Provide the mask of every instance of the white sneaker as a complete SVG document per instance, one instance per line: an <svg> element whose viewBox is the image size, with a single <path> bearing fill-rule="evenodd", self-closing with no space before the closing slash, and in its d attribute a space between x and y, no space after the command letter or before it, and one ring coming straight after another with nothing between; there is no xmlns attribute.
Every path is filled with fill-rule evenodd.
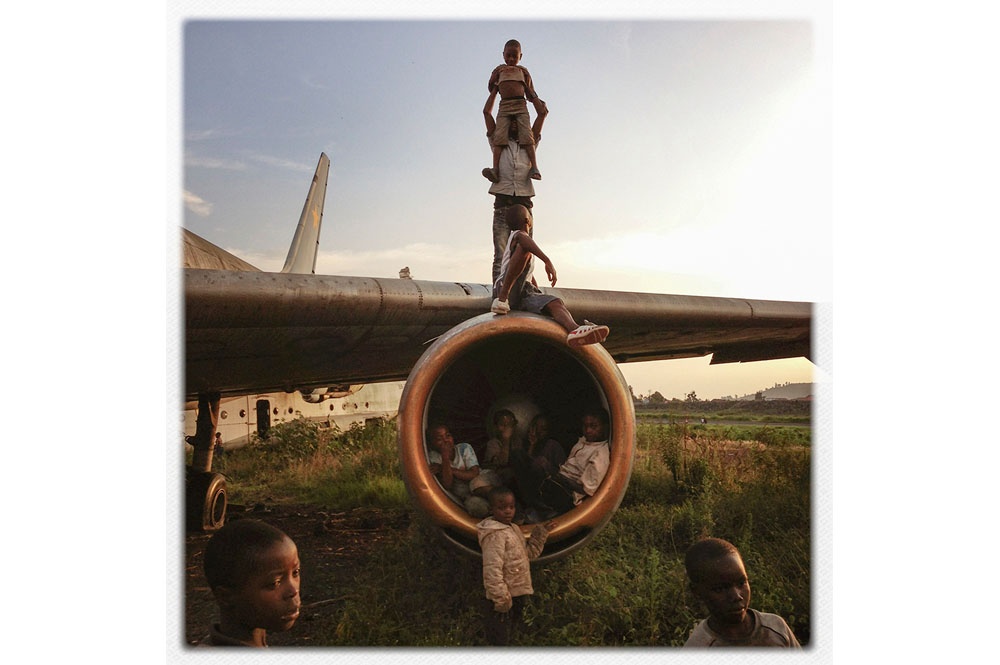
<svg viewBox="0 0 1000 665"><path fill-rule="evenodd" d="M597 325L585 320L583 324L567 335L567 345L575 347L603 342L607 337L610 331L609 327L604 325Z"/></svg>
<svg viewBox="0 0 1000 665"><path fill-rule="evenodd" d="M491 308L491 312L495 314L501 315L509 313L510 309L509 302L506 300L501 301L499 298L495 298L492 304Z"/></svg>

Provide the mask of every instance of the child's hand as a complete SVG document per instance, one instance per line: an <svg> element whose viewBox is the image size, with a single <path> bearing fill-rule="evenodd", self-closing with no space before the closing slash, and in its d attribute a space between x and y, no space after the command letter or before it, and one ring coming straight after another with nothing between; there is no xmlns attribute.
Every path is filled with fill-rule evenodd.
<svg viewBox="0 0 1000 665"><path fill-rule="evenodd" d="M554 266L551 262L547 262L545 265L547 276L550 281L551 286L555 286L557 280L557 276L556 271Z"/></svg>
<svg viewBox="0 0 1000 665"><path fill-rule="evenodd" d="M439 453L442 457L442 464L453 459L455 451L455 444L449 441L441 442Z"/></svg>

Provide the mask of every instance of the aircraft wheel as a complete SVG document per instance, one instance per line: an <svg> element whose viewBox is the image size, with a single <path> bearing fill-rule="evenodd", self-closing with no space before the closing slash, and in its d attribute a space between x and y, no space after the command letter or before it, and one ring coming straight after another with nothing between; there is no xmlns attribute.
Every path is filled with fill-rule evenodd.
<svg viewBox="0 0 1000 665"><path fill-rule="evenodd" d="M187 481L187 506L188 528L192 530L211 531L217 530L224 525L227 502L226 482L223 475L211 472L192 472L189 469Z"/></svg>

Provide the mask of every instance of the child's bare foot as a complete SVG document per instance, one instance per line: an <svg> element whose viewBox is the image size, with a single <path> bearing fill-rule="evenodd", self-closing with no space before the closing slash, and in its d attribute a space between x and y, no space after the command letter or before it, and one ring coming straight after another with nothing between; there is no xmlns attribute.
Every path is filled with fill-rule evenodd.
<svg viewBox="0 0 1000 665"><path fill-rule="evenodd" d="M536 167L532 167L529 173L529 178L536 180L541 180L542 177L540 171Z"/></svg>
<svg viewBox="0 0 1000 665"><path fill-rule="evenodd" d="M486 178L492 182L498 182L498 176L495 170L492 168L487 167L482 170L482 175Z"/></svg>

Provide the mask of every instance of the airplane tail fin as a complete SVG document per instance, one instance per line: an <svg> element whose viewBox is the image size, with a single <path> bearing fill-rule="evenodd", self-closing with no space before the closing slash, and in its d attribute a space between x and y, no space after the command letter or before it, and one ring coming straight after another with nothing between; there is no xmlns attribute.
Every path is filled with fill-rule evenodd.
<svg viewBox="0 0 1000 665"><path fill-rule="evenodd" d="M314 274L319 243L319 237L325 199L330 161L325 153L321 153L297 227L283 268L281 273L306 274Z"/></svg>

